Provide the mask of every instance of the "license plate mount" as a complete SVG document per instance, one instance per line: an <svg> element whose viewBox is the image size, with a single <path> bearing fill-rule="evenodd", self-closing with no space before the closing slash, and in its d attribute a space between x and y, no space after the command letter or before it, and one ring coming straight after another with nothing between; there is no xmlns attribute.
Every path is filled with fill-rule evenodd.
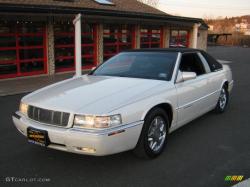
<svg viewBox="0 0 250 187"><path fill-rule="evenodd" d="M31 127L28 127L27 130L27 134L28 142L42 146L46 147L47 145L48 147L49 143L48 132L46 130L42 130Z"/></svg>

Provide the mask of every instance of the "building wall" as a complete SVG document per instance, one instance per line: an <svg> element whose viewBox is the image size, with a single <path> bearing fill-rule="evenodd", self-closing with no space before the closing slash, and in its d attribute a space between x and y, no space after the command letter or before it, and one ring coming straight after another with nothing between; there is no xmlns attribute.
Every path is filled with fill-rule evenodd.
<svg viewBox="0 0 250 187"><path fill-rule="evenodd" d="M207 48L207 36L208 32L207 30L199 29L198 30L197 37L197 41L196 48L204 50L208 49ZM194 36L193 29L190 29L190 46L192 49L194 45L195 46L193 42L194 42L193 38Z"/></svg>
<svg viewBox="0 0 250 187"><path fill-rule="evenodd" d="M49 17L47 24L47 45L48 61L48 74L51 75L55 74L55 52L54 54L55 50L54 39L54 35L53 20L50 18Z"/></svg>
<svg viewBox="0 0 250 187"><path fill-rule="evenodd" d="M43 18L42 21L45 24L46 28L46 38L47 62L46 60L47 66L47 75L53 75L56 73L55 70L55 42L54 17L37 17L39 18ZM97 53L96 58L97 64L102 63L103 61L103 47L104 49L103 42L103 23L95 23L96 25L96 41L97 45L96 52ZM167 25L162 27L162 45L160 45L164 48L168 48L169 46L171 34L171 29L174 29L170 26ZM197 48L201 49L206 50L207 44L207 30L199 30L198 33L197 44ZM133 47L138 49L141 45L140 46L141 38L140 39L142 24L133 24L134 26L134 32L135 36L134 41L135 41ZM190 28L187 27L183 30L188 30L190 38L189 37L190 44L189 42L189 47L193 46L192 42L193 32L193 28L189 27ZM182 30L184 29L181 27L175 26L175 29L179 30L178 29ZM10 19L16 19L16 23L18 19L12 16L13 17ZM31 21L35 22L31 17ZM71 20L71 18L67 18L65 19ZM70 24L70 21L67 23ZM19 18L22 19L22 17ZM92 65L95 66L95 64ZM88 69L92 67L87 68Z"/></svg>
<svg viewBox="0 0 250 187"><path fill-rule="evenodd" d="M206 30L199 30L198 32L197 47L199 49L206 50L207 48L207 39L208 31Z"/></svg>
<svg viewBox="0 0 250 187"><path fill-rule="evenodd" d="M135 28L135 49L139 49L140 47L140 25L136 25Z"/></svg>
<svg viewBox="0 0 250 187"><path fill-rule="evenodd" d="M97 47L98 45L97 50L97 62L98 64L103 63L103 24L98 24L97 27Z"/></svg>
<svg viewBox="0 0 250 187"><path fill-rule="evenodd" d="M190 29L189 32L189 47L192 48L193 48L194 44L193 43L193 29Z"/></svg>
<svg viewBox="0 0 250 187"><path fill-rule="evenodd" d="M170 27L166 26L164 26L163 29L163 46L164 48L168 48L169 47L170 37Z"/></svg>

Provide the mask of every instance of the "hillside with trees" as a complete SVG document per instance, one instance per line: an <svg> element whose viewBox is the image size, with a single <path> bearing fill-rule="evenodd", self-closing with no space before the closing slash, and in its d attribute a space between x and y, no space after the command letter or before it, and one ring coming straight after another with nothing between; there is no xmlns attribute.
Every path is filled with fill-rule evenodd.
<svg viewBox="0 0 250 187"><path fill-rule="evenodd" d="M250 15L244 15L246 16L233 17L229 17L231 18L225 17L226 18L219 17L215 19L210 18L206 18L204 19L206 23L210 26L209 30L209 34L232 34L231 36L225 37L222 36L218 38L217 44L228 45L232 45L249 46L250 48Z"/></svg>

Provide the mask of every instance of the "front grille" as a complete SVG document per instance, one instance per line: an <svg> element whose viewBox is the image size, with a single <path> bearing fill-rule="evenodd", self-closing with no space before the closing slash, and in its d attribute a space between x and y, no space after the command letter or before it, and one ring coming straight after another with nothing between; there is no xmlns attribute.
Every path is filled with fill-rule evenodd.
<svg viewBox="0 0 250 187"><path fill-rule="evenodd" d="M56 111L49 110L36 107L32 106L29 106L28 111L28 117L33 120L43 123L59 126L65 127L66 126L67 126L70 114L68 113Z"/></svg>

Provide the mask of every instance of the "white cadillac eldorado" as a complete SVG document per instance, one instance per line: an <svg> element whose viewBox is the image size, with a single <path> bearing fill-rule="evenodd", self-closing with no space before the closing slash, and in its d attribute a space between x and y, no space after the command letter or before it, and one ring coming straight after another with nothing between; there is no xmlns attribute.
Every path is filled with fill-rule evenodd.
<svg viewBox="0 0 250 187"><path fill-rule="evenodd" d="M113 57L95 69L90 74L72 78L40 89L22 98L19 111L13 113L13 120L16 127L30 142L51 148L64 151L99 156L112 154L129 150L133 150L137 155L152 158L161 154L168 140L168 134L178 128L198 117L212 110L221 113L225 111L233 85L231 69L226 65L222 65L204 51L195 49L177 49L140 49L123 52Z"/></svg>

